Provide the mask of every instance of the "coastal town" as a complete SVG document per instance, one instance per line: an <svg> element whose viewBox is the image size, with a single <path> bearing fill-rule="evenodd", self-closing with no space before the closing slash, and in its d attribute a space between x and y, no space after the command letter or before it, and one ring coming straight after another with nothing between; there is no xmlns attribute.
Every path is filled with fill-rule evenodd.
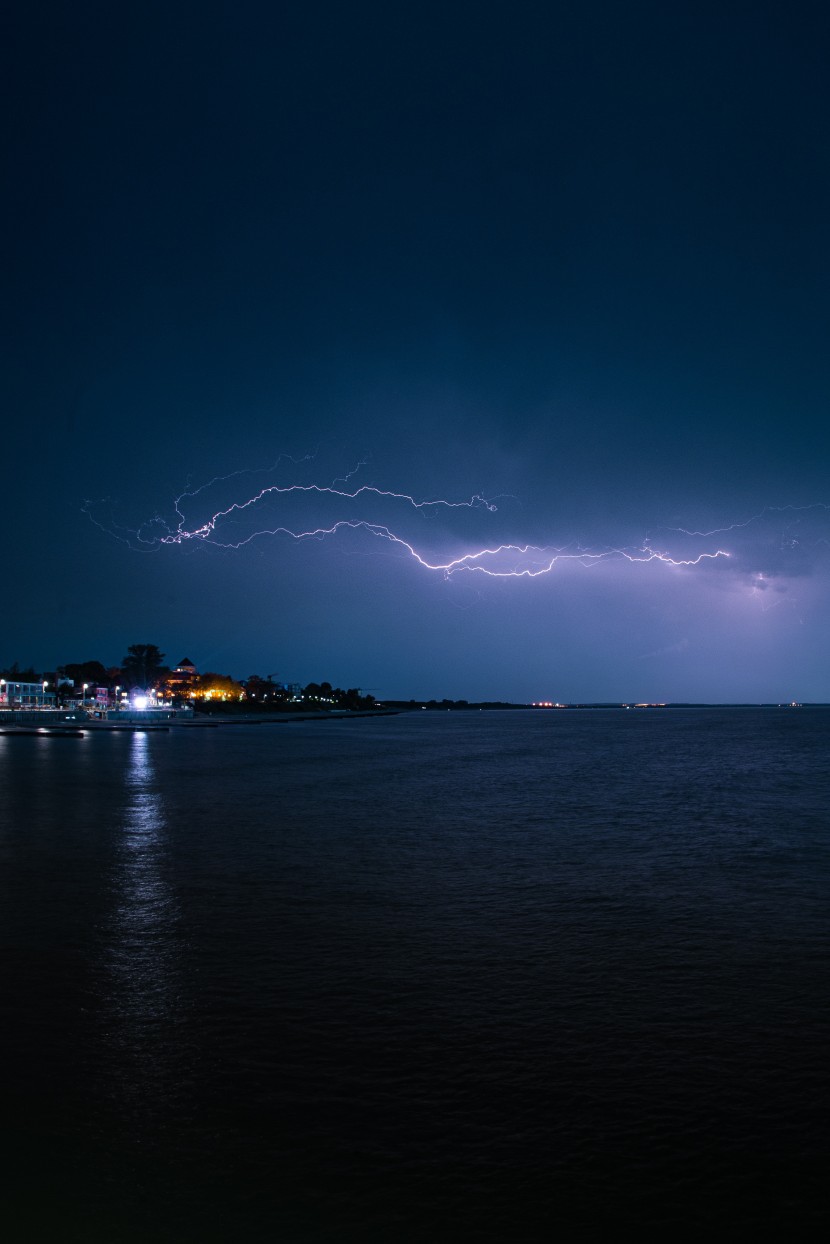
<svg viewBox="0 0 830 1244"><path fill-rule="evenodd" d="M328 682L301 684L280 680L275 673L265 675L251 674L241 680L215 671L200 671L188 657L182 657L173 667L165 663L165 654L154 644L130 644L119 666L108 666L97 660L62 665L46 671L20 667L16 661L0 671L0 710L74 710L93 714L160 709L169 711L230 710L244 706L245 711L365 711L379 706L372 694L363 694L360 688L341 689Z"/></svg>

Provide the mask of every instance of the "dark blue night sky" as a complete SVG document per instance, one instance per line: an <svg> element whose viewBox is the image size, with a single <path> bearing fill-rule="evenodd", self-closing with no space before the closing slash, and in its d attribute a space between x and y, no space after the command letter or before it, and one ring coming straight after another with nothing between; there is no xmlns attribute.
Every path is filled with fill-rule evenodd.
<svg viewBox="0 0 830 1244"><path fill-rule="evenodd" d="M310 5L19 6L5 39L4 601L0 663L118 662L131 642L156 642L174 662L186 654L201 668L362 686L382 696L589 700L829 700L830 508L828 480L830 140L827 59L830 19L821 5L696 4ZM420 508L390 497L273 492L201 537L164 541L272 485L388 490L421 501L487 499L496 507ZM531 545L450 573L426 568L380 526L439 566L482 548ZM257 530L306 530L358 523L307 541ZM176 496L219 480L175 509Z"/></svg>

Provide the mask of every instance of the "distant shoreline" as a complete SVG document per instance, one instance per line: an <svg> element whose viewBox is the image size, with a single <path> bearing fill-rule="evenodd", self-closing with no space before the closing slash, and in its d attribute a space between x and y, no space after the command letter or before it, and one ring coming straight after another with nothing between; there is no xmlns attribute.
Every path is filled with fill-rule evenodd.
<svg viewBox="0 0 830 1244"><path fill-rule="evenodd" d="M384 706L397 711L492 711L503 710L512 711L523 710L541 713L550 713L576 709L651 711L670 709L781 708L829 708L830 704L823 702L800 701L796 702L668 702L664 703L606 702L572 702L547 705L503 702L497 702L409 701L385 700Z"/></svg>

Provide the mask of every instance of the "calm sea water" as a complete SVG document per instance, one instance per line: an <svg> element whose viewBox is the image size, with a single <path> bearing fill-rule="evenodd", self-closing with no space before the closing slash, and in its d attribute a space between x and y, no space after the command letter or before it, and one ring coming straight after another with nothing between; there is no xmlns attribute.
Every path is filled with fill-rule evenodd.
<svg viewBox="0 0 830 1244"><path fill-rule="evenodd" d="M825 1225L827 1041L830 1016L827 909L830 814L830 710L597 711L415 714L392 718L61 739L0 738L0 934L3 958L2 1033L6 1137L12 1141L4 1219L15 1240L408 1240L573 1238L630 1224L642 1233Z"/></svg>

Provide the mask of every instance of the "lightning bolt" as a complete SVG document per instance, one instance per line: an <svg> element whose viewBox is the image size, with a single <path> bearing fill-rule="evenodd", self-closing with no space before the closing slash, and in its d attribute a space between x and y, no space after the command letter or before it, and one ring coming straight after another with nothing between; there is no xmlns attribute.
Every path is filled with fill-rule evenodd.
<svg viewBox="0 0 830 1244"><path fill-rule="evenodd" d="M488 543L451 557L439 557L429 554L387 522L365 517L337 517L329 523L307 526L282 521L273 526L262 526L235 537L232 527L249 518L255 523L255 511L269 502L320 500L353 509L358 506L395 507L423 517L441 512L476 511L493 516L499 511L495 501L477 493L461 501L442 498L419 499L414 495L366 484L350 489L342 487L367 464L363 459L344 476L328 484L269 484L241 500L235 500L195 523L188 521L187 512L215 486L225 485L253 472L243 470L215 478L196 488L189 487L174 499L172 524L159 514L130 530L111 519L105 523L96 517L97 503L87 502L84 508L94 524L131 547L155 552L166 546L207 545L235 551L263 538L285 537L295 541L324 540L350 530L394 546L428 572L442 574L447 580L465 572L500 579L536 579L550 574L559 563L576 562L586 569L608 561L646 564L655 562L678 568L689 568L731 557L725 548L706 549L685 557L676 556L647 537L640 546L587 548L574 544L558 547L519 542ZM741 525L710 532L694 532L665 528L705 540ZM294 464L314 460L314 454L301 459L288 459ZM284 459L284 455L268 470L274 471Z"/></svg>
<svg viewBox="0 0 830 1244"><path fill-rule="evenodd" d="M268 486L243 502L235 502L225 509L218 511L200 527L190 530L185 529L185 519L180 510L182 498L196 494L183 494L175 500L175 509L180 521L175 531L158 539L161 544L181 543L191 539L210 540L220 522L237 513L241 513L263 501L266 497L293 494L338 497L345 500L355 500L363 494L403 502L415 509L426 509L432 507L445 507L449 509L480 508L495 512L496 506L477 495L466 501L454 502L443 500L418 501L412 496L365 485L352 492L338 490L331 485L308 485ZM223 547L239 547L259 535L291 534L300 539L333 533L340 526L366 525L368 529L373 524L350 524L345 522L336 524L330 529L307 532L293 532L286 528L257 532L246 540Z"/></svg>
<svg viewBox="0 0 830 1244"><path fill-rule="evenodd" d="M792 505L763 507L759 512L744 520L710 530L694 530L677 527L671 527L661 530L672 531L692 537L706 538L745 529L773 514L788 514L795 515L808 514L818 511L830 511L830 505L819 502L800 506Z"/></svg>

